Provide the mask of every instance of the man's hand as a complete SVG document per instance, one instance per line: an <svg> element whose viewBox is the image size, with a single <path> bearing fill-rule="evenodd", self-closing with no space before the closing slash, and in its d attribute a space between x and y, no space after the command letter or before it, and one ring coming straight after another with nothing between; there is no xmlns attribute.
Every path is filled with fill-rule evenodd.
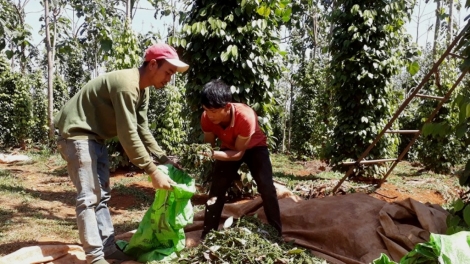
<svg viewBox="0 0 470 264"><path fill-rule="evenodd" d="M213 159L214 157L215 152L214 149L211 148L210 151L200 151L196 153L199 155L200 155L208 157Z"/></svg>
<svg viewBox="0 0 470 264"><path fill-rule="evenodd" d="M176 185L176 183L169 177L158 170L157 170L150 175L152 182L152 184L155 189L159 189L170 190L172 189L171 185Z"/></svg>

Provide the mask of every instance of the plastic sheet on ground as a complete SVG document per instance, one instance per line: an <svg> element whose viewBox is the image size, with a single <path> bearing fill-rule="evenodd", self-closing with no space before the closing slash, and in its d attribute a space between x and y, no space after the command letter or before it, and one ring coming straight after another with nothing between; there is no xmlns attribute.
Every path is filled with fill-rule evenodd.
<svg viewBox="0 0 470 264"><path fill-rule="evenodd" d="M32 160L28 157L28 156L20 154L6 154L0 153L0 163L7 163L24 162Z"/></svg>
<svg viewBox="0 0 470 264"><path fill-rule="evenodd" d="M397 262L417 244L429 241L430 233L441 234L445 233L446 225L445 220L448 213L438 205L424 204L412 199L408 199L393 203L388 203L367 195L360 193L306 200L299 198L281 186L276 186L277 188L283 226L283 238L287 241L293 241L298 245L309 249L317 256L325 259L331 263L370 263L375 259L379 258L382 253ZM230 216L237 218L247 215L257 214L260 219L266 222L262 204L261 198L225 205L220 225ZM197 246L203 225L203 212L199 212L194 217L194 223L185 227L186 241L186 247ZM25 263L16 252L1 258L0 263ZM35 248L36 260L44 259L45 255ZM50 263L59 264L73 263L58 259ZM23 248L23 254L33 249ZM133 234L127 234L126 238L130 238Z"/></svg>

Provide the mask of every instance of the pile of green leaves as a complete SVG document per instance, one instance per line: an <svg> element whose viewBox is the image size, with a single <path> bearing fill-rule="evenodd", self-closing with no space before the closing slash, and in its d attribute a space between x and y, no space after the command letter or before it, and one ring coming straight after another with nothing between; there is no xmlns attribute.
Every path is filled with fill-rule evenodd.
<svg viewBox="0 0 470 264"><path fill-rule="evenodd" d="M234 201L240 199L254 196L256 193L256 184L247 165L244 162L238 170L239 178L233 182L227 193L228 200Z"/></svg>
<svg viewBox="0 0 470 264"><path fill-rule="evenodd" d="M205 193L209 191L211 184L210 171L211 173L213 159L211 158L213 149L209 144L202 144L194 143L189 145L184 144L180 146L179 150L175 150L178 157L179 163L188 174L195 179L197 184L201 187L201 191ZM236 200L245 197L250 197L254 195L256 191L256 185L246 164L242 164L238 172L240 178L234 181L228 191L228 200Z"/></svg>
<svg viewBox="0 0 470 264"><path fill-rule="evenodd" d="M210 232L199 246L182 252L181 256L177 262L182 263L263 263L324 263L324 261L314 257L308 250L296 248L292 243L286 243L276 235L277 231L269 225L262 223L257 217L244 217L236 222L234 227L230 227L232 218L227 219L223 230Z"/></svg>
<svg viewBox="0 0 470 264"><path fill-rule="evenodd" d="M194 143L192 144L182 144L178 150L175 150L179 163L188 174L192 177L196 179L196 183L201 184L203 187L207 185L209 180L208 177L210 171L212 167L212 148L210 144L202 144Z"/></svg>

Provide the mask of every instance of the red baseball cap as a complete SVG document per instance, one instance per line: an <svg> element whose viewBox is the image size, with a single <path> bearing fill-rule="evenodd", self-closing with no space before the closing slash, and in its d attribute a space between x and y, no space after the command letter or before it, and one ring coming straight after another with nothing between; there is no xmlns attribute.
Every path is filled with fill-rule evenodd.
<svg viewBox="0 0 470 264"><path fill-rule="evenodd" d="M177 72L185 72L189 67L189 65L179 60L178 54L177 54L175 49L167 44L163 43L156 43L146 49L144 57L144 61L149 61L153 59L157 60L160 59L164 59L169 63L177 67Z"/></svg>

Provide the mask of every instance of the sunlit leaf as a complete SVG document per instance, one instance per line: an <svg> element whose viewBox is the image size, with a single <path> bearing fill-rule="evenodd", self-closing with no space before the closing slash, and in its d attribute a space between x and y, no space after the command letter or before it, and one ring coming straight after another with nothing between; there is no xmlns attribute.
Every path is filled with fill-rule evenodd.
<svg viewBox="0 0 470 264"><path fill-rule="evenodd" d="M223 225L223 228L226 229L232 226L233 222L233 218L231 215L230 217L226 219Z"/></svg>
<svg viewBox="0 0 470 264"><path fill-rule="evenodd" d="M231 49L232 56L234 57L238 57L238 49L237 45L233 45Z"/></svg>
<svg viewBox="0 0 470 264"><path fill-rule="evenodd" d="M252 61L247 59L246 62L249 68L253 68L253 66Z"/></svg>
<svg viewBox="0 0 470 264"><path fill-rule="evenodd" d="M211 246L210 249L209 247L210 251L215 252L220 249L221 246L217 245L213 245L215 246Z"/></svg>
<svg viewBox="0 0 470 264"><path fill-rule="evenodd" d="M226 62L229 58L229 56L227 52L222 52L220 56L222 62Z"/></svg>
<svg viewBox="0 0 470 264"><path fill-rule="evenodd" d="M408 65L407 70L409 74L410 72L411 76L414 76L419 71L420 67L418 63L418 62L414 61L416 62L413 62L409 64Z"/></svg>
<svg viewBox="0 0 470 264"><path fill-rule="evenodd" d="M243 245L246 245L247 241L245 239L235 238L235 239Z"/></svg>
<svg viewBox="0 0 470 264"><path fill-rule="evenodd" d="M269 16L270 12L271 9L267 6L265 5L267 4L262 4L260 8L257 9L257 13L260 15L265 17Z"/></svg>
<svg viewBox="0 0 470 264"><path fill-rule="evenodd" d="M289 21L291 17L292 9L290 8L286 10L283 14L282 18L283 22L287 22Z"/></svg>
<svg viewBox="0 0 470 264"><path fill-rule="evenodd" d="M305 251L304 249L303 249L294 248L290 250L286 253L291 254L299 254Z"/></svg>
<svg viewBox="0 0 470 264"><path fill-rule="evenodd" d="M358 12L360 7L358 6L360 5L355 4L351 9L351 13L353 14L357 14L357 12Z"/></svg>

